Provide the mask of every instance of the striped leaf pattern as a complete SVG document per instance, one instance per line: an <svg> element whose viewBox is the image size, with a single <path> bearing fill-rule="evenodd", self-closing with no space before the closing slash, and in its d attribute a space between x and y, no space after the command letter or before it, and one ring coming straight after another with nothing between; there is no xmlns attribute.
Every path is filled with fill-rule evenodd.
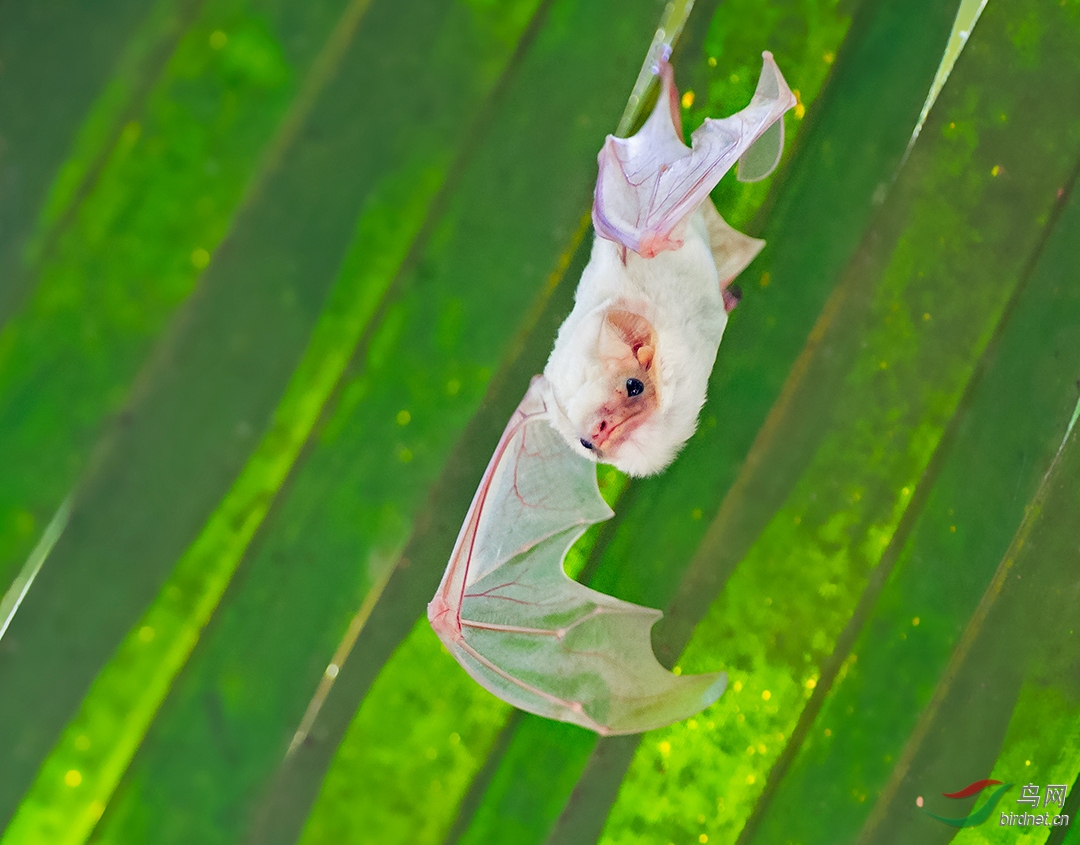
<svg viewBox="0 0 1080 845"><path fill-rule="evenodd" d="M1017 813L1020 785L1067 785L1063 814L1080 816L1080 429L1080 0L847 0L592 0L109 0L105 2L0 3L0 691L0 845L214 844L750 843L1080 843L1080 820L1068 827L948 826L934 817L972 814L990 794L940 798L984 778L1010 783L996 810ZM632 480L601 467L600 488L617 517L587 532L567 561L575 578L625 600L666 610L652 637L659 660L677 672L728 671L728 691L697 718L639 736L609 738L515 711L473 683L439 644L424 616L473 491L507 418L545 359L588 254L596 156L606 134L640 119L648 102L634 86L659 22L672 39L686 130L748 102L766 48L798 94L781 169L761 184L724 179L712 196L731 224L769 242L740 280L745 296L726 331L699 431L664 475Z"/></svg>

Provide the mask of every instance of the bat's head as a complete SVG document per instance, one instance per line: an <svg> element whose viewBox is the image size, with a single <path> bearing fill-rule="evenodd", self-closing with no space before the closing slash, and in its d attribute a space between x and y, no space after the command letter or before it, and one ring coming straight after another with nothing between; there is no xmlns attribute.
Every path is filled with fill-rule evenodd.
<svg viewBox="0 0 1080 845"><path fill-rule="evenodd" d="M655 412L659 403L659 384L656 376L657 346L656 332L645 317L627 310L608 309L601 324L597 352L598 366L592 382L584 385L573 405L575 427L580 435L578 441L582 448L599 459L612 462L622 446Z"/></svg>
<svg viewBox="0 0 1080 845"><path fill-rule="evenodd" d="M662 379L657 334L652 324L641 314L617 308L606 308L600 317L598 331L575 332L578 338L591 335L596 346L591 350L568 350L566 357L558 356L561 366L548 367L560 411L555 424L575 451L592 460L613 465L632 475L648 475L660 471L671 461L681 445L693 431L697 407L688 421L689 427L672 424L661 412Z"/></svg>

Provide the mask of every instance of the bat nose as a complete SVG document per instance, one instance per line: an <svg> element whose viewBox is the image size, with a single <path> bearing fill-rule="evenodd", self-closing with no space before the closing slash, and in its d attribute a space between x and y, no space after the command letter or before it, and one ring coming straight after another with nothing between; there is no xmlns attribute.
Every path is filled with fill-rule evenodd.
<svg viewBox="0 0 1080 845"><path fill-rule="evenodd" d="M579 441L584 448L590 451L594 449L593 443L589 441L584 438L580 438Z"/></svg>
<svg viewBox="0 0 1080 845"><path fill-rule="evenodd" d="M594 449L600 449L609 438L612 430L606 419L602 419L592 430L589 440L589 445L585 448ZM582 437L583 443L585 439Z"/></svg>

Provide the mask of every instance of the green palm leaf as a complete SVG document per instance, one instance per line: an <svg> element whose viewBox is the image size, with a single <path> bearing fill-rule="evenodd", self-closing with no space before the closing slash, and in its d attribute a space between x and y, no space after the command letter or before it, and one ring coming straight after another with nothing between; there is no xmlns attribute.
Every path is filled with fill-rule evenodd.
<svg viewBox="0 0 1080 845"><path fill-rule="evenodd" d="M979 779L1070 786L1063 812L1076 814L1079 771L1075 415L1080 354L1080 200L1080 8L1075 0L889 4L873 0L698 3L444 0L163 0L151 7L115 0L99 15L78 4L0 4L0 591L0 843L531 843L1017 841L995 814L1015 811L1016 786L983 824L957 830L936 820L970 814L975 797L947 806L937 795ZM779 175L753 186L726 179L713 194L725 216L769 245L740 281L747 294L727 329L699 433L662 477L632 481L602 469L601 490L618 515L582 538L569 565L590 586L667 612L653 633L657 655L677 672L728 671L729 690L700 717L642 736L610 738L516 712L475 685L443 650L423 618L473 490L507 417L545 358L588 254L587 214L603 135L640 117L650 93L635 82L661 17L682 88L686 128L745 104L766 48L799 94ZM1057 827L1028 840L1062 845L1070 829Z"/></svg>

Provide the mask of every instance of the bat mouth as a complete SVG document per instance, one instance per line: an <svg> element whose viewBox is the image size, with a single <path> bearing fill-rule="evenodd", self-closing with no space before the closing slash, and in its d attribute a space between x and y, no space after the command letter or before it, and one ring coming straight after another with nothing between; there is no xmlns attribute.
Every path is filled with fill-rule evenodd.
<svg viewBox="0 0 1080 845"><path fill-rule="evenodd" d="M613 425L608 424L606 420L602 420L593 429L591 437L580 439L581 445L599 457L610 454L611 450L619 447L645 421L646 415L642 412L646 409L642 407L637 409Z"/></svg>

